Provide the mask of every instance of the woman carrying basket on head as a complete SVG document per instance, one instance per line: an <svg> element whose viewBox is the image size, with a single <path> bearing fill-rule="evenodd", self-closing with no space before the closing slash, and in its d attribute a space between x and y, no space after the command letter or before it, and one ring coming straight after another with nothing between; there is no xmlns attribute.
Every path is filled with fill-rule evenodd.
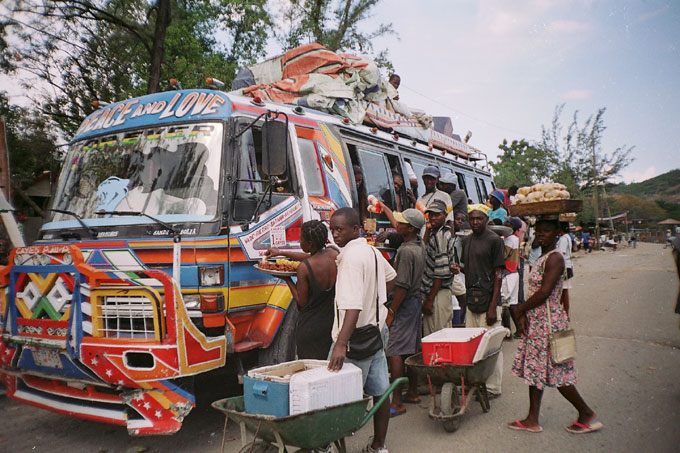
<svg viewBox="0 0 680 453"><path fill-rule="evenodd" d="M563 256L555 249L559 229L556 221L541 219L536 226L536 239L541 248L542 252L532 269L529 279L529 299L515 307L515 317L518 322L518 331L522 336L512 368L512 373L523 379L529 386L529 415L525 418L507 424L510 429L539 433L543 430L539 423L539 415L544 386L557 387L561 395L567 399L578 411L578 420L566 428L570 433L577 434L592 432L601 429L603 424L594 421L596 414L585 402L575 387L576 376L572 359L556 365L551 358L549 338L550 333L568 330L568 316L560 302L565 264Z"/></svg>

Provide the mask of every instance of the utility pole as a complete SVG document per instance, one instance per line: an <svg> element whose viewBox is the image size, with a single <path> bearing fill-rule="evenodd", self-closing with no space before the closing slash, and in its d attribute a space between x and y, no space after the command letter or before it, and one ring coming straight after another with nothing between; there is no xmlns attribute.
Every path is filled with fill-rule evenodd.
<svg viewBox="0 0 680 453"><path fill-rule="evenodd" d="M7 200L11 200L10 181L9 158L9 153L6 140L6 134L5 117L0 115L0 188Z"/></svg>
<svg viewBox="0 0 680 453"><path fill-rule="evenodd" d="M593 175L594 194L593 195L593 204L595 224L595 244L599 251L599 241L600 236L599 221L599 198L598 183L599 173L597 169L596 154L596 146L594 142L592 144L592 153Z"/></svg>

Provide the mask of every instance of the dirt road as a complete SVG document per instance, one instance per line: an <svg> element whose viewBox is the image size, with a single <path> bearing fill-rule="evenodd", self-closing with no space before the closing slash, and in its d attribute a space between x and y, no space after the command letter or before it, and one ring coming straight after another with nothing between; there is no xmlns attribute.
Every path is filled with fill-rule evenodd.
<svg viewBox="0 0 680 453"><path fill-rule="evenodd" d="M427 396L419 406L410 406L406 414L391 420L388 436L388 447L392 453L432 451L604 451L631 452L648 451L665 452L677 451L680 440L680 341L679 317L672 313L678 284L669 249L653 244L638 244L638 249L624 248L616 252L607 251L576 255L574 287L571 291L573 324L577 332L578 356L576 363L579 380L577 387L605 425L602 432L579 436L568 434L564 428L576 418L573 409L555 390L549 389L544 394L541 417L544 433L534 434L510 431L505 426L507 422L524 417L528 406L528 387L509 373L517 342L504 343L505 367L502 397L491 402L491 411L485 415L477 405L466 414L458 431L449 434L427 417ZM91 452L185 451L216 452L220 449L223 421L222 415L207 407L194 409L179 433L168 437L131 438L123 428L74 419L17 403L0 396L0 451ZM351 451L360 451L373 431L369 425L347 441ZM237 452L240 447L238 428L230 423L225 451Z"/></svg>

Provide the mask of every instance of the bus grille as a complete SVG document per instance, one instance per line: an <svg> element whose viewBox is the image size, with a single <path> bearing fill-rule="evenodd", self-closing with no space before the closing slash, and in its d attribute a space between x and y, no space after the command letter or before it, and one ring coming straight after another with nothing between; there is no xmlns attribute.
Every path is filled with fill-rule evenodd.
<svg viewBox="0 0 680 453"><path fill-rule="evenodd" d="M100 308L101 312L101 322L97 332L98 336L112 338L124 338L155 339L154 312L154 306L151 300L144 296L122 296L103 296Z"/></svg>

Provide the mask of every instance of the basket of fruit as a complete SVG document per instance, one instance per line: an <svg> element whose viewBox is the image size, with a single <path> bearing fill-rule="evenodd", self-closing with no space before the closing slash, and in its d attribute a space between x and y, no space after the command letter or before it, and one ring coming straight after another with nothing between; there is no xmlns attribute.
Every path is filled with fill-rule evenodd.
<svg viewBox="0 0 680 453"><path fill-rule="evenodd" d="M569 193L564 185L559 183L545 183L527 187L523 187L519 188L514 202L510 207L510 215L515 216L542 215L581 212L583 203L582 200L572 200Z"/></svg>
<svg viewBox="0 0 680 453"><path fill-rule="evenodd" d="M289 276L293 276L297 274L297 269L300 263L299 261L294 261L283 258L277 258L270 260L263 259L253 266L254 268L261 272L271 275L280 277Z"/></svg>

